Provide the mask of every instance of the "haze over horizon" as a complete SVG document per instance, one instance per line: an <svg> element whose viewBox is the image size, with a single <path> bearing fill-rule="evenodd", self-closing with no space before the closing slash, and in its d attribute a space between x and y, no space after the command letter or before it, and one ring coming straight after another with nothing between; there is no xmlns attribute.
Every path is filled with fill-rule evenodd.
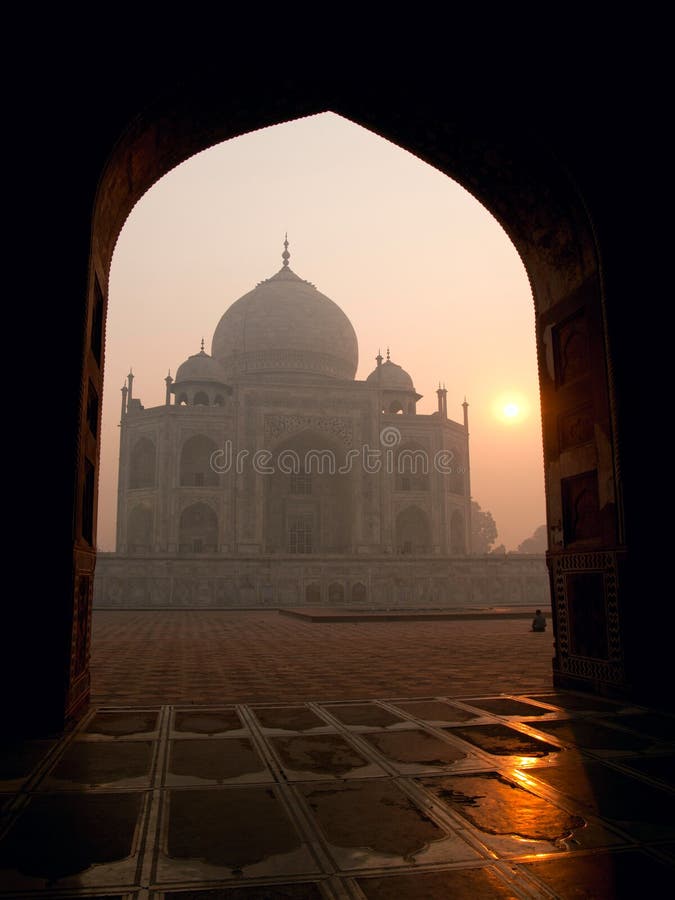
<svg viewBox="0 0 675 900"><path fill-rule="evenodd" d="M199 348L202 336L209 352L213 331L223 313L234 301L280 269L284 235L288 231L291 268L338 304L352 321L359 341L358 380L368 377L379 349L410 373L422 398L418 412L435 412L438 381L447 385L449 417L461 422L463 397L469 399L472 497L493 514L499 532L497 541L511 551L545 521L543 461L532 297L525 269L502 226L466 190L407 151L334 114L326 113L246 134L196 155L158 181L134 208L118 239L111 270L107 329L99 509L98 549L114 550L119 436L120 387L131 366L135 374L134 391L146 408L164 403L165 376Z"/></svg>

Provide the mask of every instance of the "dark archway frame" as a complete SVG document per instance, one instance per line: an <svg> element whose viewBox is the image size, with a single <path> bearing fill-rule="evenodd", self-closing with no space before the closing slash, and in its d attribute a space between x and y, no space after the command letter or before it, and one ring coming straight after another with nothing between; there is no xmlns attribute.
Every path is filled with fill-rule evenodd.
<svg viewBox="0 0 675 900"><path fill-rule="evenodd" d="M16 695L34 730L57 727L85 710L89 696L88 654L95 555L90 523L96 519L98 440L87 421L87 385L102 393L104 331L110 263L117 237L132 207L157 179L197 152L248 131L329 109L398 144L458 181L491 211L514 242L528 273L534 298L541 397L555 648L552 677L557 686L579 687L609 694L639 696L652 676L643 673L645 634L635 627L637 602L632 602L627 562L626 518L621 496L627 481L618 456L622 437L615 372L626 361L609 339L619 333L623 320L611 327L612 300L605 293L603 257L588 204L563 162L531 132L507 125L498 113L477 117L444 103L438 90L420 94L414 83L387 94L369 91L346 78L339 86L316 79L313 85L241 87L224 96L222 86L195 77L148 106L129 125L113 147L98 184L93 213L87 289L83 308L80 375L79 426L74 434L74 485L72 505L71 563L67 565L65 533L58 532L59 569L55 577L56 602L46 606L33 646L43 660ZM581 496L585 512L584 529L576 529Z"/></svg>

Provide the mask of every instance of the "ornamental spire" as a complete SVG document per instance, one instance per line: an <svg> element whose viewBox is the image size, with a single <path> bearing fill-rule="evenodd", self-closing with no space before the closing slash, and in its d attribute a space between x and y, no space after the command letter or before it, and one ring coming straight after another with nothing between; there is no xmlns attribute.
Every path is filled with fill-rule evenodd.
<svg viewBox="0 0 675 900"><path fill-rule="evenodd" d="M288 267L289 263L288 261L290 257L290 253L288 250L289 243L287 237L287 231L285 234L284 246L284 250L282 254L283 264L284 268Z"/></svg>
<svg viewBox="0 0 675 900"><path fill-rule="evenodd" d="M202 336L201 343L201 352L204 353L204 348L205 344L204 339Z"/></svg>
<svg viewBox="0 0 675 900"><path fill-rule="evenodd" d="M386 352L386 357L387 361L390 361L390 349L388 346Z"/></svg>

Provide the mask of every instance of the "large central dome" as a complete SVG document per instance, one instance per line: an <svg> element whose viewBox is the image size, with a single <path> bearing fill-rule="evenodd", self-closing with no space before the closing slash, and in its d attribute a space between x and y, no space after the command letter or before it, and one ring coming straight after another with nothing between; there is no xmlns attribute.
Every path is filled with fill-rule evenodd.
<svg viewBox="0 0 675 900"><path fill-rule="evenodd" d="M350 380L354 378L358 363L357 337L350 321L338 305L317 290L315 286L296 275L288 266L289 255L286 241L282 269L232 304L222 317L215 330L212 343L212 355L223 367L229 378L250 374L268 373L305 374Z"/></svg>

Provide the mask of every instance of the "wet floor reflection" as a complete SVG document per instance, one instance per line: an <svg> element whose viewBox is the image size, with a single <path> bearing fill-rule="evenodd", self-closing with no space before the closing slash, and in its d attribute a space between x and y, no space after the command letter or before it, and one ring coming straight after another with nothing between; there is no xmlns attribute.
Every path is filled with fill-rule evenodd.
<svg viewBox="0 0 675 900"><path fill-rule="evenodd" d="M343 723L350 726L364 726L376 728L388 727L394 725L401 724L405 721L382 707L375 704L364 704L324 705L324 709Z"/></svg>
<svg viewBox="0 0 675 900"><path fill-rule="evenodd" d="M466 758L467 754L455 746L450 744L431 734L420 730L392 732L371 732L363 735L363 739L390 760L397 763L444 767L455 763Z"/></svg>
<svg viewBox="0 0 675 900"><path fill-rule="evenodd" d="M205 711L193 712L177 711L174 716L173 728L175 732L209 735L217 735L239 730L244 727L236 711L233 709L229 710Z"/></svg>
<svg viewBox="0 0 675 900"><path fill-rule="evenodd" d="M358 884L368 900L450 900L478 900L478 898L494 898L494 900L513 900L514 894L511 886L495 870L485 867L460 870L453 870L382 877L358 878Z"/></svg>
<svg viewBox="0 0 675 900"><path fill-rule="evenodd" d="M217 790L173 790L170 795L167 843L167 855L174 859L196 859L213 866L237 871L273 856L287 854L301 847L301 840L293 827L277 794L272 788L256 787L237 788Z"/></svg>
<svg viewBox="0 0 675 900"><path fill-rule="evenodd" d="M211 781L218 784L247 775L266 773L266 768L250 741L246 739L231 738L222 740L202 740L196 739L171 741L168 774L167 782L175 784L186 778Z"/></svg>
<svg viewBox="0 0 675 900"><path fill-rule="evenodd" d="M299 706L295 707L256 707L252 710L259 723L265 728L292 731L306 731L327 726L326 722L308 708Z"/></svg>
<svg viewBox="0 0 675 900"><path fill-rule="evenodd" d="M98 735L103 735L111 737L126 736L141 734L146 735L156 731L158 723L158 710L150 711L130 711L120 712L104 711L97 713L90 723L83 729L85 734Z"/></svg>
<svg viewBox="0 0 675 900"><path fill-rule="evenodd" d="M560 747L524 733L503 724L492 724L488 725L478 725L461 728L456 727L443 729L493 755L535 758L544 756L548 754L560 752Z"/></svg>
<svg viewBox="0 0 675 900"><path fill-rule="evenodd" d="M285 768L299 776L312 774L324 777L329 776L340 777L370 768L374 769L374 774L383 774L381 769L372 765L371 761L355 750L342 736L328 734L270 738L270 742L278 754Z"/></svg>
<svg viewBox="0 0 675 900"><path fill-rule="evenodd" d="M336 900L344 897L389 900L501 897L661 897L675 874L675 758L673 716L576 694L536 694L547 707L537 707L533 697L440 698L308 703L98 711L61 739L0 744L3 834L0 840L0 898L131 898L143 891L156 900Z"/></svg>
<svg viewBox="0 0 675 900"><path fill-rule="evenodd" d="M374 780L370 781L306 785L301 785L299 789L312 810L321 829L331 844L348 848L367 848L372 852L391 855L407 859L424 850L430 842L444 840L446 833L390 781Z"/></svg>
<svg viewBox="0 0 675 900"><path fill-rule="evenodd" d="M582 817L568 813L495 772L476 774L462 774L424 778L419 779L419 783L445 804L484 832L514 836L553 843L569 837L576 830L584 827L585 821Z"/></svg>

